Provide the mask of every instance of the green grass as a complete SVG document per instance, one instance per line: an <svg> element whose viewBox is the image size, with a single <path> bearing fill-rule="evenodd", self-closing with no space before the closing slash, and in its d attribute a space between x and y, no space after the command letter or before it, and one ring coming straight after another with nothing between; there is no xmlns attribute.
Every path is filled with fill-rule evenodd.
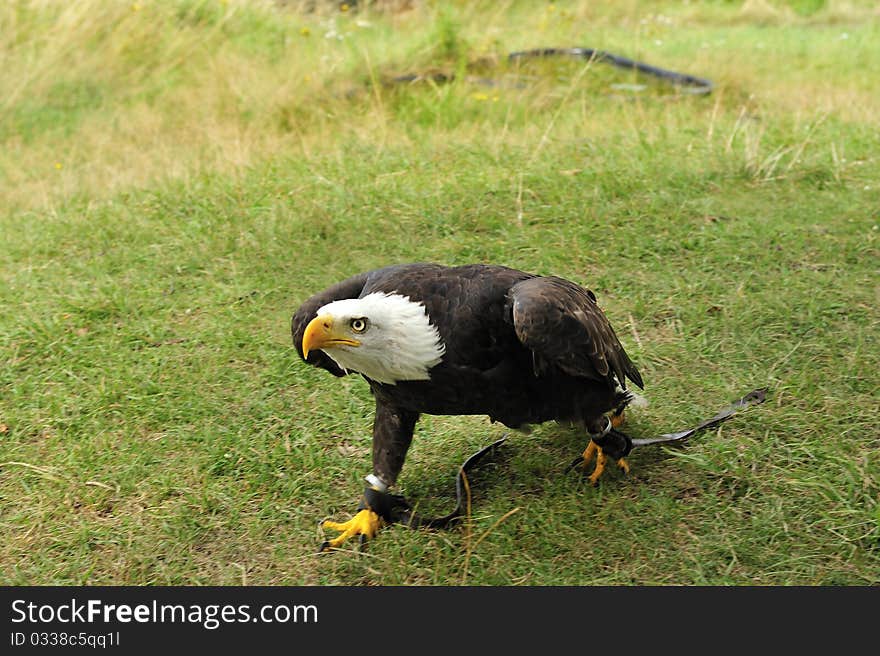
<svg viewBox="0 0 880 656"><path fill-rule="evenodd" d="M635 3L416 3L413 11L297 13L296 8L233 2L115 3L95 0L70 5L21 1L0 10L0 245L0 584L699 584L880 584L880 424L878 420L878 224L880 220L880 82L880 18L870 3ZM771 387L771 399L677 449L644 448L631 455L632 475L609 472L596 489L562 470L586 443L583 435L551 423L512 438L475 479L473 514L461 528L439 532L386 528L365 552L316 556L318 519L352 513L369 470L372 403L366 384L355 377L337 379L301 363L289 340L289 317L303 299L344 276L388 263L425 260L452 264L485 261L568 277L592 288L644 376L651 407L630 416L630 434L647 436L692 425L756 386ZM451 507L455 469L466 456L505 432L482 417L423 417L399 489L431 513ZM610 86L633 76L598 66L556 61L512 71L500 61L506 51L549 45L587 45L710 78L719 86L710 97L678 96L655 84L635 95ZM484 74L487 56L507 74L528 73L525 84L489 88L473 84L384 86L387 76L423 70Z"/></svg>

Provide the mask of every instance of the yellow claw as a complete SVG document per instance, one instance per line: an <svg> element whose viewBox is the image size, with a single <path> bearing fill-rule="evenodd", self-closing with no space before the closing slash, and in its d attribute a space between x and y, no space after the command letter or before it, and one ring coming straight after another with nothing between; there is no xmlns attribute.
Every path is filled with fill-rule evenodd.
<svg viewBox="0 0 880 656"><path fill-rule="evenodd" d="M611 423L613 428L618 428L625 423L625 415L623 410L618 414L612 414L610 418Z"/></svg>
<svg viewBox="0 0 880 656"><path fill-rule="evenodd" d="M583 453L581 468L585 469L592 459L596 456L596 465L594 470L588 478L592 485L596 485L599 479L602 475L606 466L607 458L602 449L591 440ZM628 475L630 468L628 463L623 457L617 461L618 466Z"/></svg>
<svg viewBox="0 0 880 656"><path fill-rule="evenodd" d="M593 473L589 476L589 480L592 485L596 485L599 478L604 471L607 458L600 447L596 446L595 448L596 452L596 465ZM592 440L590 444L594 444Z"/></svg>
<svg viewBox="0 0 880 656"><path fill-rule="evenodd" d="M596 444L591 440L588 444L583 454L583 465L584 467L591 461L595 454L598 448Z"/></svg>
<svg viewBox="0 0 880 656"><path fill-rule="evenodd" d="M325 542L322 546L322 550L339 548L348 539L356 535L361 535L369 539L374 538L382 524L382 522L378 514L368 509L360 511L348 521L340 523L325 519L322 523L322 527L342 532L338 536Z"/></svg>

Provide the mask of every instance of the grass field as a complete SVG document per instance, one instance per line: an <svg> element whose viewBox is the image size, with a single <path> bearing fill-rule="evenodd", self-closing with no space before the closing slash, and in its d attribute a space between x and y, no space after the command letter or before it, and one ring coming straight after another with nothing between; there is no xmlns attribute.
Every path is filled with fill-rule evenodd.
<svg viewBox="0 0 880 656"><path fill-rule="evenodd" d="M357 12L258 2L84 0L74 3L21 0L0 6L0 394L0 584L663 584L860 585L880 583L880 423L878 419L878 226L880 218L880 75L880 15L873 2L412 2ZM354 376L339 380L301 363L289 340L289 316L307 296L352 273L395 262L427 260L453 264L483 261L567 277L592 288L644 376L650 407L629 417L629 434L645 437L692 425L755 387L771 387L769 401L678 447L635 450L630 476L610 471L595 489L562 470L584 448L585 436L551 423L509 440L498 460L475 477L473 515L458 529L442 532L386 528L365 552L316 556L318 519L354 512L369 465L373 405L366 383ZM423 417L399 489L430 513L452 506L455 469L466 456L505 432L482 417ZM715 80L711 96L687 95L606 66L568 60L507 66L504 53L525 48L575 45L599 48ZM459 73L453 84L385 85L390 76L425 71ZM468 74L503 80L492 87L469 81Z"/></svg>

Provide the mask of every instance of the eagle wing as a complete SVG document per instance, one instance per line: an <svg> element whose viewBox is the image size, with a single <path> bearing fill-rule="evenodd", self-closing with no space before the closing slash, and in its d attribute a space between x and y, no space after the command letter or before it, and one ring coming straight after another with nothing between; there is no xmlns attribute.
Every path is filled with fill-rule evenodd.
<svg viewBox="0 0 880 656"><path fill-rule="evenodd" d="M594 293L564 279L553 277L537 277L520 282L512 287L509 295L515 332L520 342L533 353L537 374L549 365L554 365L569 375L613 383L615 379L625 389L626 377L642 389L643 382L638 370L629 358L602 310L598 307Z"/></svg>
<svg viewBox="0 0 880 656"><path fill-rule="evenodd" d="M358 298L361 294L371 272L365 272L337 283L307 299L292 316L291 325L291 331L294 344L300 356L303 357L302 341L306 326L316 315L317 310L327 304L337 300L352 298ZM343 376L347 373L321 350L310 351L307 362L324 369L337 376Z"/></svg>

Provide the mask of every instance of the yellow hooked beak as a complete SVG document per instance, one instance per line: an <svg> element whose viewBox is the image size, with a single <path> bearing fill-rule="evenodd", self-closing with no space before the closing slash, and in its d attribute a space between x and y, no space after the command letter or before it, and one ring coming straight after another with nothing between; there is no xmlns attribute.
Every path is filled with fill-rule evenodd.
<svg viewBox="0 0 880 656"><path fill-rule="evenodd" d="M341 345L354 346L360 346L361 342L349 336L335 326L334 319L331 315L323 315L315 317L307 326L303 336L302 346L303 357L308 358L309 351L335 347Z"/></svg>

